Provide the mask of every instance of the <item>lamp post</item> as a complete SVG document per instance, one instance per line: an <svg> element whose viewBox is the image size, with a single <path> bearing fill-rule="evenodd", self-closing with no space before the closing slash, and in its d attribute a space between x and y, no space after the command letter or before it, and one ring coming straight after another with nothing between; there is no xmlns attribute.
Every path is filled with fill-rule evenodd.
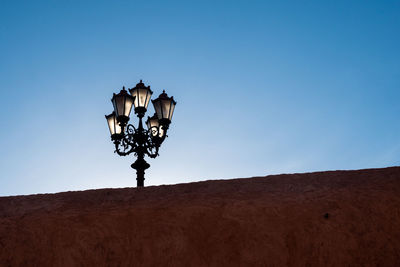
<svg viewBox="0 0 400 267"><path fill-rule="evenodd" d="M137 187L143 187L145 170L151 166L143 159L146 155L152 158L158 157L159 148L167 136L167 132L170 125L176 102L172 97L168 97L164 90L157 99L152 100L155 110L155 114L147 119L146 123L147 129L144 128L142 121L153 93L149 86L146 87L141 80L134 88L128 89L129 93L123 88L118 94L114 94L111 100L114 107L114 112L105 116L108 124L112 140L115 146L115 152L121 156L126 156L133 153L138 157L131 167L136 170L137 176ZM138 118L138 126L134 127L132 124L128 124L130 113L134 105L134 111Z"/></svg>

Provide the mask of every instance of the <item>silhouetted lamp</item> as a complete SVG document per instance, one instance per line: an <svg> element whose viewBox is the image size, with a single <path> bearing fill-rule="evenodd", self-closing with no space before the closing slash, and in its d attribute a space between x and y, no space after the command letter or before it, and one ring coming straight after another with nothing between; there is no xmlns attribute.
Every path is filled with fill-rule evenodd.
<svg viewBox="0 0 400 267"><path fill-rule="evenodd" d="M152 100L152 102L159 120L159 123L164 126L168 126L170 124L175 107L176 103L176 101L174 101L173 97L168 97L168 96L165 92L163 89L163 93L159 95L158 99Z"/></svg>
<svg viewBox="0 0 400 267"><path fill-rule="evenodd" d="M115 112L113 112L110 114L105 116L107 121L110 132L111 138L112 140L116 140L121 138L122 136L121 132L121 128L116 118Z"/></svg>
<svg viewBox="0 0 400 267"><path fill-rule="evenodd" d="M135 108L135 113L140 114L142 117L147 110L148 105L153 92L151 91L150 86L146 87L142 81L141 79L140 82L133 88L129 90L132 96L136 97L135 98L134 104Z"/></svg>
<svg viewBox="0 0 400 267"><path fill-rule="evenodd" d="M176 103L172 97L168 97L165 91L156 99L152 101L156 112L152 117L148 117L146 123L148 129L144 129L142 120L147 110L149 102L153 92L150 90L150 86L145 86L142 80L133 88L129 89L130 95L124 88L117 94L113 94L112 101L114 108L114 112L104 117L106 117L112 140L115 146L115 152L122 157L133 153L138 159L130 166L136 170L137 176L137 186L140 187L144 186L144 178L145 170L151 166L144 160L145 155L154 158L158 156L158 152L161 145L167 136L167 131L171 122ZM135 106L135 112L139 120L137 128L131 124L127 125L132 107Z"/></svg>
<svg viewBox="0 0 400 267"><path fill-rule="evenodd" d="M162 138L164 134L164 130L160 126L158 117L156 113L151 117L148 117L147 122L146 120L147 127L150 131L153 137L157 137L155 136Z"/></svg>
<svg viewBox="0 0 400 267"><path fill-rule="evenodd" d="M135 98L129 94L128 93L125 89L125 87L123 87L123 89L117 94L114 93L112 98L111 100L113 104L115 113L116 115L117 121L123 124L125 124L129 121L129 117Z"/></svg>

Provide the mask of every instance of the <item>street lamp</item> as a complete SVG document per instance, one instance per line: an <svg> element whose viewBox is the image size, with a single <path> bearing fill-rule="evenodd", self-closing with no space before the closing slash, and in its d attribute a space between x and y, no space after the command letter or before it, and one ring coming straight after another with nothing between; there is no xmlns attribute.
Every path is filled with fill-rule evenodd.
<svg viewBox="0 0 400 267"><path fill-rule="evenodd" d="M176 102L172 97L168 97L164 90L157 99L152 100L156 113L152 117L148 117L146 123L147 129L144 128L142 120L146 112L152 93L149 86L146 87L141 80L134 88L128 89L130 94L123 88L118 94L114 94L111 100L114 107L114 112L105 116L107 121L111 136L111 139L114 143L116 153L121 156L126 156L133 153L137 156L137 160L130 166L136 170L137 176L137 187L144 187L144 174L146 169L151 166L144 160L145 155L154 158L158 156L159 148L167 136L167 131L170 125ZM137 128L127 122L133 105L134 111L139 119Z"/></svg>
<svg viewBox="0 0 400 267"><path fill-rule="evenodd" d="M136 98L132 96L128 94L128 93L123 86L123 89L117 94L114 93L113 96L111 100L113 104L114 108L114 113L115 111L117 121L122 124L121 125L121 126L125 125L129 120L129 117L133 103L135 99Z"/></svg>

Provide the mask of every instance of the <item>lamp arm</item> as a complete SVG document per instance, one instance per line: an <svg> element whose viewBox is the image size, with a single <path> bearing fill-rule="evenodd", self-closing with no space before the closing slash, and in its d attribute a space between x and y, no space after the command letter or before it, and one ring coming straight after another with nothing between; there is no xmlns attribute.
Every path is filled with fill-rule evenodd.
<svg viewBox="0 0 400 267"><path fill-rule="evenodd" d="M146 152L145 153L151 158L155 158L159 155L158 150L159 152L159 146L152 146L154 147L147 146Z"/></svg>
<svg viewBox="0 0 400 267"><path fill-rule="evenodd" d="M160 131L159 127L152 126L146 133L146 137L147 136L145 145L146 149L146 154L151 158L156 158L159 154L158 152L160 147L166 136L166 134L165 133L163 137L159 137L159 131Z"/></svg>
<svg viewBox="0 0 400 267"><path fill-rule="evenodd" d="M122 143L118 141L114 142L115 146L115 150L114 152L118 154L120 156L126 156L134 152L136 152L136 145L134 144L124 144L124 140L123 139Z"/></svg>
<svg viewBox="0 0 400 267"><path fill-rule="evenodd" d="M146 135L145 148L146 148L145 153L151 158L155 158L159 155L158 153L160 145L155 142L155 138L156 140L158 133L158 129L155 127L153 127L149 129L144 133Z"/></svg>
<svg viewBox="0 0 400 267"><path fill-rule="evenodd" d="M137 149L138 145L134 138L138 130L131 124L128 124L126 128L126 132L124 133L123 138L122 140L117 140L114 142L115 146L115 153L116 153L121 156L126 156L134 152L137 152Z"/></svg>

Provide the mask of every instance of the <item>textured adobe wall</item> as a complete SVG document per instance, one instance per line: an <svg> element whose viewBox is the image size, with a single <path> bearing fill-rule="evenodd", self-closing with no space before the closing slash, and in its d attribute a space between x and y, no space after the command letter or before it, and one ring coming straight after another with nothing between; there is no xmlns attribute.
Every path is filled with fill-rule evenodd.
<svg viewBox="0 0 400 267"><path fill-rule="evenodd" d="M254 178L212 181L137 189L108 189L0 198L0 266L232 266L400 266L400 167L353 171L343 171L271 176Z"/></svg>

